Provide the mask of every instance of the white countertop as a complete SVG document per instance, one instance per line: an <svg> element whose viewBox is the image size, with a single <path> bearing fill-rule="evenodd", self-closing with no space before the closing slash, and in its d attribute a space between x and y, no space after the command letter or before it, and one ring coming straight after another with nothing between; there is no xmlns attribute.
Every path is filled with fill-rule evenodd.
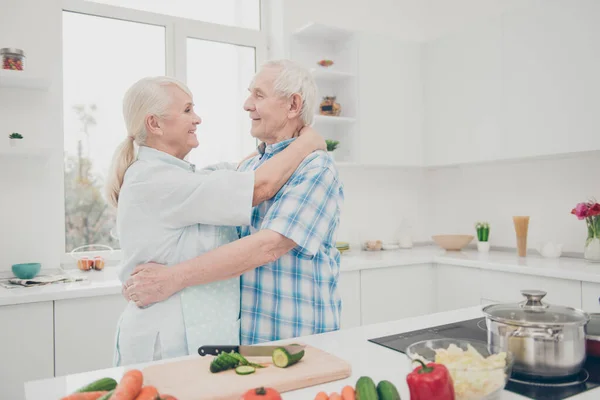
<svg viewBox="0 0 600 400"><path fill-rule="evenodd" d="M346 384L354 386L359 376L371 376L375 381L388 380L396 385L403 399L410 398L405 376L410 372L406 355L369 342L369 339L475 318L482 316L481 307L476 307L423 316L391 322L366 326L296 339L297 340L324 350L348 361L352 366L352 376L346 379L282 394L283 400L300 400L313 399L318 391L339 392ZM26 400L40 400L57 399L97 379L104 377L111 377L119 381L124 371L121 367L25 383ZM572 397L579 400L590 400L600 398L600 388ZM526 398L504 390L499 400L513 400ZM149 364L145 364L128 367L142 369ZM184 359L198 356L188 356Z"/></svg>
<svg viewBox="0 0 600 400"><path fill-rule="evenodd" d="M600 264L589 263L584 260L571 258L548 259L532 254L525 258L520 258L514 253L493 250L489 253L479 253L475 250L467 250L459 252L447 252L435 246L425 246L404 250L370 252L352 250L342 255L341 272L409 265L434 263L486 269L507 272L599 283L600 283ZM108 267L101 271L93 271L83 272L76 269L65 270L70 274L87 276L87 281L62 284L55 284L38 287L7 289L0 287L0 306L36 302L117 294L121 293L121 284L117 277L116 267Z"/></svg>

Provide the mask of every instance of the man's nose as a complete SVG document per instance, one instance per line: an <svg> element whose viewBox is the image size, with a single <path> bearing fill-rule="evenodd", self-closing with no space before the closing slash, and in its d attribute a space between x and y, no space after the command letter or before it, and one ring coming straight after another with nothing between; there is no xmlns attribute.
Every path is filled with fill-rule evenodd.
<svg viewBox="0 0 600 400"><path fill-rule="evenodd" d="M251 102L251 97L248 97L244 103L244 105L243 107L245 111L254 111L254 105L252 101Z"/></svg>

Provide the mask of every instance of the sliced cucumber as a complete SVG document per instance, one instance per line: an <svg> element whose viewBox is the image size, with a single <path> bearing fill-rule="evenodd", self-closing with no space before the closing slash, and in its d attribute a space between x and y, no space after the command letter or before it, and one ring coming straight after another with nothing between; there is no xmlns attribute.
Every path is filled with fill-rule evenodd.
<svg viewBox="0 0 600 400"><path fill-rule="evenodd" d="M248 375L254 373L256 369L254 367L247 365L243 365L235 368L235 372L239 375Z"/></svg>
<svg viewBox="0 0 600 400"><path fill-rule="evenodd" d="M304 349L297 353L290 354L285 348L282 347L275 349L273 353L272 358L274 365L280 368L285 368L290 366L300 361L304 355Z"/></svg>

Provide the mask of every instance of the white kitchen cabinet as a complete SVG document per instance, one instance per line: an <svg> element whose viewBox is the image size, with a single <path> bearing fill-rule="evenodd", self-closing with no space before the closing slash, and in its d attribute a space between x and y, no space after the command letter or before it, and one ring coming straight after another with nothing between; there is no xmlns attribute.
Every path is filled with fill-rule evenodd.
<svg viewBox="0 0 600 400"><path fill-rule="evenodd" d="M434 270L432 264L420 264L418 265L409 265L386 268L381 268L361 271L361 316L363 325L390 321L432 313L435 307L435 301L433 292L434 282Z"/></svg>
<svg viewBox="0 0 600 400"><path fill-rule="evenodd" d="M55 301L55 356L56 376L58 376L112 367L113 361L114 339L118 320L127 303L123 295L113 295L61 300Z"/></svg>
<svg viewBox="0 0 600 400"><path fill-rule="evenodd" d="M581 286L582 294L582 309L589 313L600 313L600 283L582 282L582 288Z"/></svg>
<svg viewBox="0 0 600 400"><path fill-rule="evenodd" d="M423 165L422 130L423 113L421 71L421 48L419 44L402 42L387 35L380 35L362 32L358 37L359 113L360 134L358 140L359 163L398 166L419 166Z"/></svg>
<svg viewBox="0 0 600 400"><path fill-rule="evenodd" d="M501 22L493 23L486 22L475 25L469 25L466 29L451 35L423 45L424 130L424 144L425 162L426 166L449 165L503 158L503 151L505 147L504 134L502 127L502 56L501 52L502 36Z"/></svg>
<svg viewBox="0 0 600 400"><path fill-rule="evenodd" d="M509 13L504 16L503 53L503 75L505 98L504 104L505 112L504 133L513 157L534 156L596 150L600 149L599 123L596 112L600 106L600 52L596 50L600 41L600 7L597 0L559 1L544 2L543 6L530 8L517 13Z"/></svg>
<svg viewBox="0 0 600 400"><path fill-rule="evenodd" d="M435 280L436 312L440 312L475 306L480 304L480 288L478 283L480 279L481 269L443 264L437 264L435 268Z"/></svg>
<svg viewBox="0 0 600 400"><path fill-rule="evenodd" d="M478 284L481 291L481 297L493 302L508 303L517 303L525 300L525 297L521 294L521 290L539 290L546 291L547 295L541 301L554 305L568 306L577 308L581 308L581 282L579 281L513 273L482 270L481 278Z"/></svg>
<svg viewBox="0 0 600 400"><path fill-rule="evenodd" d="M2 323L0 331L0 387L2 399L21 400L25 399L24 388L24 383L33 380L52 378L54 374L53 333L53 302L44 302L4 306L0 306L0 319Z"/></svg>
<svg viewBox="0 0 600 400"><path fill-rule="evenodd" d="M360 271L351 271L347 272L341 272L339 277L338 286L342 302L341 325L341 329L353 328L361 325L361 294L360 289L361 285L360 278Z"/></svg>

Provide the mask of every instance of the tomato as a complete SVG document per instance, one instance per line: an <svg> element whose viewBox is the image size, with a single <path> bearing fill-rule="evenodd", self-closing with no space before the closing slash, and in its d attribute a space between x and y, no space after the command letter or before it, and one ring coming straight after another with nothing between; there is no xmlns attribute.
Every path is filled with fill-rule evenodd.
<svg viewBox="0 0 600 400"><path fill-rule="evenodd" d="M242 396L241 400L282 400L281 396L276 390L272 388L267 388L262 387L258 388L252 389L248 391Z"/></svg>

